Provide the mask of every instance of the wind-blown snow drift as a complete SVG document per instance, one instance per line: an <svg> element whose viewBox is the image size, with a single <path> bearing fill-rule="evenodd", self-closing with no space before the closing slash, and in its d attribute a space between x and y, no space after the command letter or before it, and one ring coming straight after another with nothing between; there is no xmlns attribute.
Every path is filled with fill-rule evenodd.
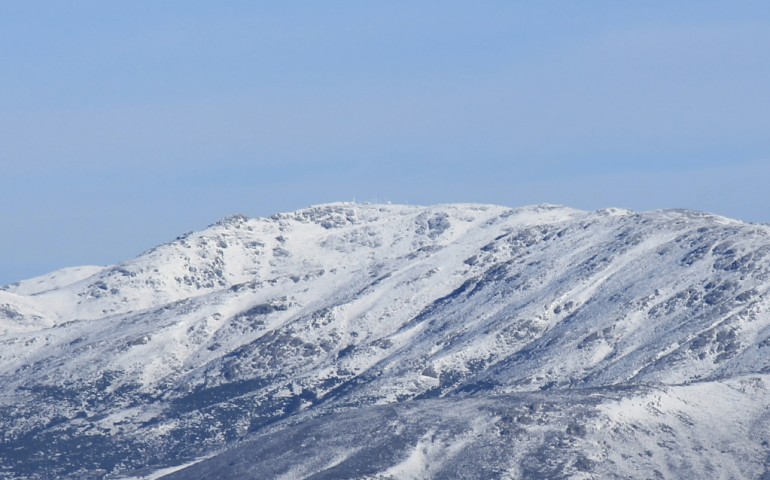
<svg viewBox="0 0 770 480"><path fill-rule="evenodd" d="M483 205L405 206L340 204L318 206L265 219L228 218L200 232L188 234L116 266L69 269L4 287L0 296L0 478L116 478L138 475L203 459L167 478L672 478L758 477L767 474L770 362L770 228L689 211L633 212L613 209L590 213L551 205L516 209Z"/></svg>

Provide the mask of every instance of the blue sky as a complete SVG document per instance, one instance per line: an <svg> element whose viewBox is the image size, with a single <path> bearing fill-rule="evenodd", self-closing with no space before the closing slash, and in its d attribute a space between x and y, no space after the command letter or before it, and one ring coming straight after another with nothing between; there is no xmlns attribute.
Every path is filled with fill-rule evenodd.
<svg viewBox="0 0 770 480"><path fill-rule="evenodd" d="M547 202L587 209L615 206L642 210L676 207L706 210L755 222L770 222L770 3L764 1L532 2L516 1L262 2L158 1L10 0L0 3L0 222L0 284L72 265L114 263L229 214L265 215L335 200L386 201L403 203L488 202L514 206Z"/></svg>

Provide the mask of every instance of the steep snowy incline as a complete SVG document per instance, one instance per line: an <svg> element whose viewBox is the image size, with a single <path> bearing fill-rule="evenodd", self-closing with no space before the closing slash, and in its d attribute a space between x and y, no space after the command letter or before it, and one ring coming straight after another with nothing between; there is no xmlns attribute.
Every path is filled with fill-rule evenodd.
<svg viewBox="0 0 770 480"><path fill-rule="evenodd" d="M636 472L658 470L662 476L756 476L764 472L765 436L759 433L770 417L770 397L765 394L770 365L770 228L695 212L675 210L640 213L616 209L588 212L547 205L521 208L463 204L428 207L336 203L256 220L235 216L155 248L121 265L64 270L2 288L0 301L0 478L75 478L142 474L217 455L171 475L175 478L203 478L212 470L230 478L447 478L483 478L634 477ZM677 461L661 446L677 440L685 447ZM735 432L713 419L721 415L733 420ZM742 413L725 411L730 401L744 406ZM350 425L350 432L333 439L339 425ZM717 464L708 457L727 451ZM384 433L374 441L367 429ZM325 439L310 449L311 438Z"/></svg>

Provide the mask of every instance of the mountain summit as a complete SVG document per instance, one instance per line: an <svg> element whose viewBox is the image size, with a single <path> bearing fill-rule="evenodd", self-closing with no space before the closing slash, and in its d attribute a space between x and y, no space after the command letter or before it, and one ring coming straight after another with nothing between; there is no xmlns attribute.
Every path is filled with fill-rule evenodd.
<svg viewBox="0 0 770 480"><path fill-rule="evenodd" d="M770 299L770 228L683 209L639 213L616 209L589 212L548 205L519 208L464 204L427 207L336 203L258 219L233 216L114 266L71 268L3 287L0 294L0 478L338 479L476 478L770 478Z"/></svg>

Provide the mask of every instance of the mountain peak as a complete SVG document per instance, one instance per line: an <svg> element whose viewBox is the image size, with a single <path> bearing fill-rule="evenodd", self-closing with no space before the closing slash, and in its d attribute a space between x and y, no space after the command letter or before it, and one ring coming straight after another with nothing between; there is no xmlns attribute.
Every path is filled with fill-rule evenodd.
<svg viewBox="0 0 770 480"><path fill-rule="evenodd" d="M345 478L408 478L634 476L639 471L659 471L663 477L756 476L762 473L768 413L770 323L770 229L696 212L673 210L638 213L616 208L589 212L549 204L517 208L471 204L420 206L341 202L314 206L265 218L230 217L114 266L58 272L9 287L0 297L0 423L8 449L0 449L0 477L51 476L139 475L210 457L168 478L271 478L279 476ZM87 455L76 464L66 461L73 445L88 445ZM735 428L712 429L714 417Z"/></svg>

